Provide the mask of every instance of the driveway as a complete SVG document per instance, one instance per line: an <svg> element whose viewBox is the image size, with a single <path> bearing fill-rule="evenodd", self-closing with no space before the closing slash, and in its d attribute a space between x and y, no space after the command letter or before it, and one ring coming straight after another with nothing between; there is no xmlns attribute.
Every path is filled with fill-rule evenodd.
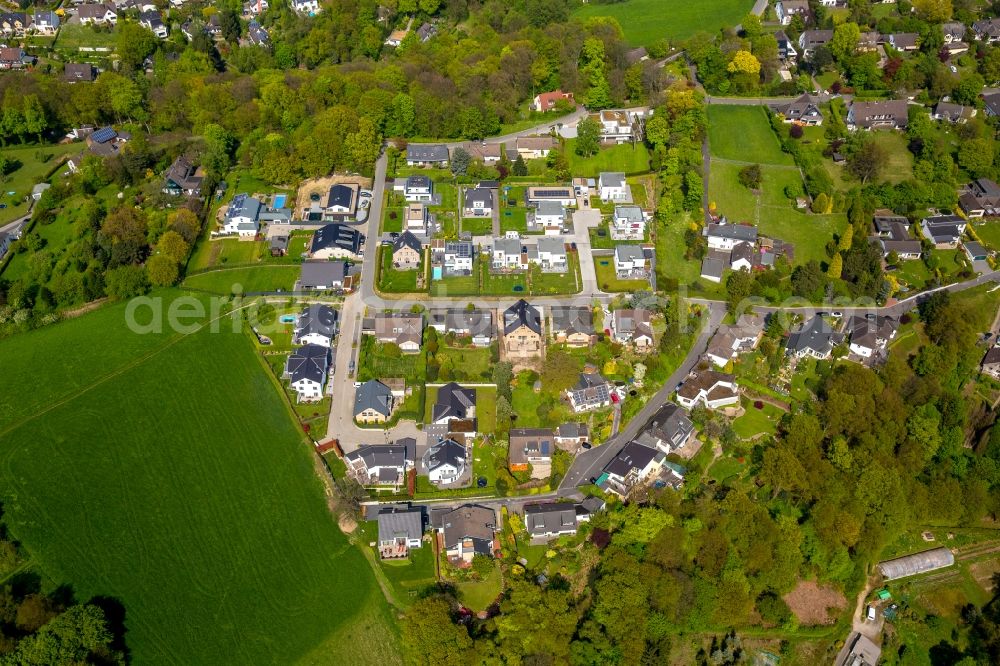
<svg viewBox="0 0 1000 666"><path fill-rule="evenodd" d="M580 262L582 287L581 295L592 296L602 294L598 284L592 252L589 230L598 227L601 221L601 211L590 208L578 209L572 213L573 225L573 235L570 240L576 243Z"/></svg>

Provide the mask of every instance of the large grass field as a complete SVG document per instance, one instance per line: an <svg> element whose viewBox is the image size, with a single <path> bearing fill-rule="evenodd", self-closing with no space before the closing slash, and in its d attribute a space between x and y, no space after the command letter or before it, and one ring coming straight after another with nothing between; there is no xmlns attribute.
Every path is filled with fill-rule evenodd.
<svg viewBox="0 0 1000 666"><path fill-rule="evenodd" d="M308 448L247 336L227 325L214 335L208 327L190 335L171 333L140 335L126 329L124 305L115 305L85 316L0 342L5 380L0 388L0 493L8 526L25 547L34 567L49 579L70 585L77 600L103 594L118 599L126 609L127 640L135 663L360 663L392 658L397 638L368 562L338 529L330 513ZM170 299L178 292L160 292Z"/></svg>
<svg viewBox="0 0 1000 666"><path fill-rule="evenodd" d="M45 180L44 176L55 167L63 156L81 151L83 147L82 142L49 146L26 146L5 148L3 154L11 163L11 171L2 178L0 200L5 206L0 212L0 226L28 214L28 205L24 198L31 194L32 188Z"/></svg>
<svg viewBox="0 0 1000 666"><path fill-rule="evenodd" d="M764 108L759 106L736 106L710 105L708 109L709 127L709 145L712 156L729 160L747 161L749 157L754 161L762 164L795 165L792 157L782 151L778 140L771 128Z"/></svg>
<svg viewBox="0 0 1000 666"><path fill-rule="evenodd" d="M224 295L232 294L238 284L243 293L270 292L281 290L291 291L300 274L301 266L292 264L214 270L194 275L185 279L183 286Z"/></svg>
<svg viewBox="0 0 1000 666"><path fill-rule="evenodd" d="M715 32L720 28L736 26L753 5L752 0L705 0L701 2L686 2L682 0L629 0L618 4L584 4L573 15L584 19L599 16L609 16L615 18L621 26L627 41L633 45L648 45L660 39L683 40L700 31Z"/></svg>
<svg viewBox="0 0 1000 666"><path fill-rule="evenodd" d="M565 151L572 173L595 178L602 172L623 172L629 174L649 172L649 153L644 144L640 143L635 145L627 144L618 145L600 149L596 154L586 158L575 153L575 138L567 141Z"/></svg>

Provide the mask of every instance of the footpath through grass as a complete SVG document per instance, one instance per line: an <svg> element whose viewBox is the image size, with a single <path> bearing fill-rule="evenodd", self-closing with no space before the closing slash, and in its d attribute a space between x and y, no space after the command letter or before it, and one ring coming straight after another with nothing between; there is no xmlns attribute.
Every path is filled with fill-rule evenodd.
<svg viewBox="0 0 1000 666"><path fill-rule="evenodd" d="M338 529L327 507L311 454L247 336L224 326L219 333L137 335L126 328L123 304L0 342L5 381L0 389L0 496L8 525L45 577L70 585L78 600L106 594L124 603L128 644L137 663L289 663L305 658L312 662L358 663L369 659L337 636L376 633L391 647L396 637L368 562ZM158 294L172 299L178 291Z"/></svg>

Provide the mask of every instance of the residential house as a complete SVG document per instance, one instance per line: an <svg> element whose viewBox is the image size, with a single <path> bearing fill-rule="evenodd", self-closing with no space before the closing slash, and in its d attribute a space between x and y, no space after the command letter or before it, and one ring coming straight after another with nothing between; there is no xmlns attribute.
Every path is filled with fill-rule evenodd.
<svg viewBox="0 0 1000 666"><path fill-rule="evenodd" d="M844 342L844 335L834 331L826 321L820 315L816 315L802 325L799 330L790 334L786 347L788 353L798 358L809 356L819 359L826 359L830 357L834 347Z"/></svg>
<svg viewBox="0 0 1000 666"><path fill-rule="evenodd" d="M60 16L53 11L36 9L34 12L30 28L35 34L47 36L52 36L56 34L60 25Z"/></svg>
<svg viewBox="0 0 1000 666"><path fill-rule="evenodd" d="M913 239L909 231L909 222L907 218L893 214L890 210L877 211L873 219L873 234L872 239L880 244L884 257L888 257L893 251L902 260L919 259L922 253L922 247L920 241Z"/></svg>
<svg viewBox="0 0 1000 666"><path fill-rule="evenodd" d="M995 182L986 178L978 178L964 187L959 196L959 205L969 218L981 218L988 215L992 217L1000 215L1000 186Z"/></svg>
<svg viewBox="0 0 1000 666"><path fill-rule="evenodd" d="M527 188L526 197L526 202L530 205L536 206L544 201L552 201L557 202L567 207L571 207L576 205L576 195L573 187L557 186L533 186Z"/></svg>
<svg viewBox="0 0 1000 666"><path fill-rule="evenodd" d="M833 30L823 30L811 29L803 31L800 35L798 40L799 50L803 58L807 60L811 59L816 50L821 47L825 46L833 39Z"/></svg>
<svg viewBox="0 0 1000 666"><path fill-rule="evenodd" d="M473 158L481 161L487 165L497 164L503 158L502 145L499 143L471 143L461 147Z"/></svg>
<svg viewBox="0 0 1000 666"><path fill-rule="evenodd" d="M298 283L298 289L308 291L332 291L345 289L348 275L347 263L343 261L304 261L301 265Z"/></svg>
<svg viewBox="0 0 1000 666"><path fill-rule="evenodd" d="M443 241L436 238L432 243L432 254L435 265L441 265L445 276L450 275L471 275L475 253L474 244L468 241Z"/></svg>
<svg viewBox="0 0 1000 666"><path fill-rule="evenodd" d="M463 215L466 217L488 217L493 215L494 195L493 190L487 189L482 189L478 188L466 188L464 196L464 208Z"/></svg>
<svg viewBox="0 0 1000 666"><path fill-rule="evenodd" d="M728 261L719 257L709 254L703 260L700 275L702 278L715 283L721 283L723 274L728 267Z"/></svg>
<svg viewBox="0 0 1000 666"><path fill-rule="evenodd" d="M653 450L658 450L665 455L680 449L692 439L695 433L694 426L687 413L675 403L667 401L660 407L643 427L636 438L637 442Z"/></svg>
<svg viewBox="0 0 1000 666"><path fill-rule="evenodd" d="M775 5L775 9L778 20L781 25L789 25L793 17L797 15L801 17L804 21L809 17L810 13L807 0L779 0Z"/></svg>
<svg viewBox="0 0 1000 666"><path fill-rule="evenodd" d="M778 52L779 58L783 60L795 58L798 54L792 42L783 30L780 30L773 34L777 42Z"/></svg>
<svg viewBox="0 0 1000 666"><path fill-rule="evenodd" d="M412 270L418 268L423 254L422 246L419 240L409 231L405 231L392 242L392 263L395 268L403 270Z"/></svg>
<svg viewBox="0 0 1000 666"><path fill-rule="evenodd" d="M908 104L906 100L887 100L889 101L852 102L849 108L847 118L847 125L850 130L861 129L867 130L888 129L906 129L908 122Z"/></svg>
<svg viewBox="0 0 1000 666"><path fill-rule="evenodd" d="M451 439L445 439L431 446L425 454L422 461L431 483L446 485L456 483L465 473L467 465L467 456L466 447Z"/></svg>
<svg viewBox="0 0 1000 666"><path fill-rule="evenodd" d="M294 350L287 359L285 367L285 376L289 378L291 387L296 393L299 402L314 402L322 399L330 364L330 347L308 344Z"/></svg>
<svg viewBox="0 0 1000 666"><path fill-rule="evenodd" d="M446 310L435 310L429 312L429 325L443 335L453 333L457 336L471 338L473 346L482 347L489 346L494 336L493 319L492 313L488 310L448 309Z"/></svg>
<svg viewBox="0 0 1000 666"><path fill-rule="evenodd" d="M269 253L273 257L282 257L287 255L288 248L290 240L290 236L286 234L271 234L268 238Z"/></svg>
<svg viewBox="0 0 1000 666"><path fill-rule="evenodd" d="M547 112L555 109L557 104L561 101L565 101L571 106L576 106L573 92L564 92L559 90L539 94L534 97L531 107L532 110L538 112Z"/></svg>
<svg viewBox="0 0 1000 666"><path fill-rule="evenodd" d="M705 355L713 364L720 367L724 366L740 352L751 351L758 345L763 335L764 320L762 316L755 313L745 313L732 325L722 325L709 342Z"/></svg>
<svg viewBox="0 0 1000 666"><path fill-rule="evenodd" d="M363 255L362 247L365 237L354 228L343 224L335 223L323 226L314 233L309 249L310 255L313 259L329 259L334 258L359 260Z"/></svg>
<svg viewBox="0 0 1000 666"><path fill-rule="evenodd" d="M753 226L740 224L720 224L710 223L705 226L703 234L706 238L708 247L712 249L731 251L737 244L744 242L754 244L757 240L757 228Z"/></svg>
<svg viewBox="0 0 1000 666"><path fill-rule="evenodd" d="M375 337L379 342L397 344L402 351L408 353L418 353L422 342L422 334L423 324L422 315L418 313L400 312L378 313L374 317Z"/></svg>
<svg viewBox="0 0 1000 666"><path fill-rule="evenodd" d="M114 7L108 3L97 3L93 4L84 4L80 5L77 11L80 23L84 25L115 25L118 17Z"/></svg>
<svg viewBox="0 0 1000 666"><path fill-rule="evenodd" d="M612 201L631 201L631 191L626 181L625 174L620 172L603 172L599 174L598 183L598 190L600 199L605 202Z"/></svg>
<svg viewBox="0 0 1000 666"><path fill-rule="evenodd" d="M616 205L610 223L610 235L612 240L641 240L645 239L646 223L646 218L641 208L635 205Z"/></svg>
<svg viewBox="0 0 1000 666"><path fill-rule="evenodd" d="M271 44L270 36L266 29L256 21L250 21L247 28L246 42L251 46L270 48Z"/></svg>
<svg viewBox="0 0 1000 666"><path fill-rule="evenodd" d="M96 69L92 64L86 63L66 63L64 67L63 79L68 83L85 82L92 82L96 76Z"/></svg>
<svg viewBox="0 0 1000 666"><path fill-rule="evenodd" d="M408 166L421 166L446 167L449 162L449 152L446 146L439 144L425 144L411 143L407 145L407 153L406 158Z"/></svg>
<svg viewBox="0 0 1000 666"><path fill-rule="evenodd" d="M837 656L834 662L834 666L877 666L881 655L881 648L866 636L858 632L851 632Z"/></svg>
<svg viewBox="0 0 1000 666"><path fill-rule="evenodd" d="M995 43L1000 42L1000 18L990 18L977 21L973 23L972 28L974 34L977 40L989 43Z"/></svg>
<svg viewBox="0 0 1000 666"><path fill-rule="evenodd" d="M393 47L398 47L406 37L409 31L405 29L397 29L390 32L389 36L385 39L384 44Z"/></svg>
<svg viewBox="0 0 1000 666"><path fill-rule="evenodd" d="M404 197L407 202L415 202L434 203L434 183L428 176L419 174L410 176L404 179L397 179L394 185L394 190L402 192Z"/></svg>
<svg viewBox="0 0 1000 666"><path fill-rule="evenodd" d="M967 224L964 218L956 215L935 215L923 219L921 223L921 230L924 236L938 249L956 249Z"/></svg>
<svg viewBox="0 0 1000 666"><path fill-rule="evenodd" d="M860 54L878 51L879 49L880 34L874 31L860 32L855 52Z"/></svg>
<svg viewBox="0 0 1000 666"><path fill-rule="evenodd" d="M566 272L568 268L568 257L565 242L561 237L544 236L539 238L532 244L526 246L527 258L529 262L537 264L543 272Z"/></svg>
<svg viewBox="0 0 1000 666"><path fill-rule="evenodd" d="M984 102L984 107L986 115L990 117L1000 117L1000 93L991 93L989 94L983 94L982 98Z"/></svg>
<svg viewBox="0 0 1000 666"><path fill-rule="evenodd" d="M11 243L15 240L11 235L5 232L0 232L0 260L4 257L10 247Z"/></svg>
<svg viewBox="0 0 1000 666"><path fill-rule="evenodd" d="M625 499L629 497L636 487L647 481L660 470L665 456L662 452L634 440L628 442L607 464L597 481L597 486L606 492L611 492Z"/></svg>
<svg viewBox="0 0 1000 666"><path fill-rule="evenodd" d="M163 22L161 16L157 10L141 12L139 20L139 24L146 28L160 39L166 39L169 34L169 30Z"/></svg>
<svg viewBox="0 0 1000 666"><path fill-rule="evenodd" d="M536 357L541 355L543 347L541 314L538 309L521 299L503 312L503 348L507 357L518 358Z"/></svg>
<svg viewBox="0 0 1000 666"><path fill-rule="evenodd" d="M0 70L16 70L23 69L34 64L35 60L33 56L26 54L24 50L18 47L0 47Z"/></svg>
<svg viewBox="0 0 1000 666"><path fill-rule="evenodd" d="M432 408L430 423L447 425L452 419L463 420L471 420L476 418L476 409L477 397L475 389L465 388L452 381L438 389L436 401Z"/></svg>
<svg viewBox="0 0 1000 666"><path fill-rule="evenodd" d="M973 262L986 260L989 254L987 249L980 243L976 241L964 241L962 244L963 250L968 258Z"/></svg>
<svg viewBox="0 0 1000 666"><path fill-rule="evenodd" d="M554 436L553 441L557 447L567 449L572 449L589 441L589 429L586 423L577 422L563 424L557 427Z"/></svg>
<svg viewBox="0 0 1000 666"><path fill-rule="evenodd" d="M524 160L545 158L551 150L557 147L557 142L552 136L539 136L537 137L520 137L516 139L516 149L519 156Z"/></svg>
<svg viewBox="0 0 1000 666"><path fill-rule="evenodd" d="M354 416L355 421L366 424L377 423L385 423L391 416L394 406L395 399L390 388L378 380L372 379L357 386L355 393Z"/></svg>
<svg viewBox="0 0 1000 666"><path fill-rule="evenodd" d="M888 42L892 47L898 51L907 52L917 51L919 47L919 34L911 32L895 33L888 35Z"/></svg>
<svg viewBox="0 0 1000 666"><path fill-rule="evenodd" d="M719 409L739 403L739 390L734 376L714 370L705 370L692 372L677 391L677 402L686 409L691 409L700 403L710 409Z"/></svg>
<svg viewBox="0 0 1000 666"><path fill-rule="evenodd" d="M566 210L562 203L555 201L541 201L531 213L528 223L528 229L534 231L543 230L546 235L560 235L563 231L563 227L565 222Z"/></svg>
<svg viewBox="0 0 1000 666"><path fill-rule="evenodd" d="M644 279L649 277L649 265L642 247L635 245L624 245L620 244L615 246L614 258L615 268L617 276L621 279Z"/></svg>
<svg viewBox="0 0 1000 666"><path fill-rule="evenodd" d="M437 34L437 28L432 24L427 22L423 22L417 31L416 34L421 43L426 43L430 39Z"/></svg>
<svg viewBox="0 0 1000 666"><path fill-rule="evenodd" d="M495 511L487 507L475 505L465 505L449 511L443 511L435 515L434 526L442 535L446 555L450 561L470 564L476 554L492 557L499 549L499 544L495 538L495 534L500 528Z"/></svg>
<svg viewBox="0 0 1000 666"><path fill-rule="evenodd" d="M22 12L0 12L0 32L5 37L19 37L23 36L28 28L30 19L26 13Z"/></svg>
<svg viewBox="0 0 1000 666"><path fill-rule="evenodd" d="M756 256L755 247L752 243L743 241L736 244L731 251L729 259L729 266L733 271L745 270L750 271L755 265Z"/></svg>
<svg viewBox="0 0 1000 666"><path fill-rule="evenodd" d="M551 330L552 336L557 343L563 343L570 347L589 347L597 340L593 324L593 311L587 306L554 306L550 308Z"/></svg>
<svg viewBox="0 0 1000 666"><path fill-rule="evenodd" d="M391 444L363 445L344 456L348 474L363 486L382 485L402 486L405 482L405 476L415 465L416 440L412 438L402 438Z"/></svg>
<svg viewBox="0 0 1000 666"><path fill-rule="evenodd" d="M941 27L945 45L949 45L953 43L965 41L966 27L963 23L955 21L943 23Z"/></svg>
<svg viewBox="0 0 1000 666"><path fill-rule="evenodd" d="M551 466L554 443L554 435L552 429L542 428L511 428L509 435L508 460L508 467L512 472L531 471L532 478L540 479L548 477L551 472Z"/></svg>
<svg viewBox="0 0 1000 666"><path fill-rule="evenodd" d="M427 206L423 203L409 203L405 209L405 226L404 230L418 236L429 236L431 232L430 229L430 218Z"/></svg>
<svg viewBox="0 0 1000 666"><path fill-rule="evenodd" d="M323 207L323 218L331 221L342 222L351 219L356 216L360 188L357 184L349 183L337 183L330 186Z"/></svg>
<svg viewBox="0 0 1000 666"><path fill-rule="evenodd" d="M228 234L237 234L242 237L251 237L256 236L260 229L259 217L263 204L257 199L246 194L237 194L230 203L226 211L221 232Z"/></svg>
<svg viewBox="0 0 1000 666"><path fill-rule="evenodd" d="M996 379L1000 380L1000 346L994 346L987 351L981 362L981 372Z"/></svg>
<svg viewBox="0 0 1000 666"><path fill-rule="evenodd" d="M309 15L310 16L317 14L322 10L319 0L291 0L291 7L296 13Z"/></svg>
<svg viewBox="0 0 1000 666"><path fill-rule="evenodd" d="M200 196L200 188L205 173L193 164L189 159L182 155L177 157L166 172L164 185L162 191L166 194L175 195Z"/></svg>
<svg viewBox="0 0 1000 666"><path fill-rule="evenodd" d="M577 505L571 502L553 502L549 503L533 503L524 505L524 515L525 527L531 539L550 540L565 535L574 535L577 531Z"/></svg>
<svg viewBox="0 0 1000 666"><path fill-rule="evenodd" d="M577 384L566 391L566 396L574 412L579 413L609 407L612 403L612 393L614 385L597 373L581 373Z"/></svg>
<svg viewBox="0 0 1000 666"><path fill-rule="evenodd" d="M603 110L596 114L592 114L590 118L598 122L600 128L601 142L607 144L624 144L640 138L636 134L633 121L628 112L620 110Z"/></svg>
<svg viewBox="0 0 1000 666"><path fill-rule="evenodd" d="M810 94L804 94L785 105L778 107L777 112L783 116L783 122L788 123L810 126L821 126L823 121L823 116L818 103Z"/></svg>
<svg viewBox="0 0 1000 666"><path fill-rule="evenodd" d="M891 317L875 315L863 316L855 315L848 320L845 330L850 336L850 352L865 359L869 359L885 351L889 342L895 337L899 321Z"/></svg>
<svg viewBox="0 0 1000 666"><path fill-rule="evenodd" d="M339 312L326 304L314 303L304 306L297 318L292 343L301 345L306 344L311 344L330 347L338 332L339 320Z"/></svg>
<svg viewBox="0 0 1000 666"><path fill-rule="evenodd" d="M492 266L493 270L503 270L508 271L523 270L527 270L527 255L520 239L518 238L494 238L491 250Z"/></svg>
<svg viewBox="0 0 1000 666"><path fill-rule="evenodd" d="M117 155L122 147L131 137L130 133L118 130L108 126L109 127L103 127L94 131L85 138L89 152L102 158L111 157Z"/></svg>
<svg viewBox="0 0 1000 666"><path fill-rule="evenodd" d="M633 344L637 349L644 350L653 347L654 335L651 320L652 315L651 311L644 309L618 309L613 312L611 319L611 331L616 342Z"/></svg>
<svg viewBox="0 0 1000 666"><path fill-rule="evenodd" d="M423 528L423 512L418 509L408 509L384 508L377 515L379 553L382 559L395 559L408 557L410 549L420 548L422 544Z"/></svg>
<svg viewBox="0 0 1000 666"><path fill-rule="evenodd" d="M936 120L946 121L953 124L964 124L977 115L977 108L941 101L936 104L930 116Z"/></svg>

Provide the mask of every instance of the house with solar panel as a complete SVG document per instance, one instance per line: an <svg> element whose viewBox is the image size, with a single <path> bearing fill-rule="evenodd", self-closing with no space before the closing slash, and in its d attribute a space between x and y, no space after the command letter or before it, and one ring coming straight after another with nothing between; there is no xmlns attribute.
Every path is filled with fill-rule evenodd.
<svg viewBox="0 0 1000 666"><path fill-rule="evenodd" d="M550 477L553 451L555 447L553 430L546 428L514 428L509 431L508 464L509 470L513 472L523 472L530 471L532 478L541 479Z"/></svg>
<svg viewBox="0 0 1000 666"><path fill-rule="evenodd" d="M314 233L309 249L312 259L330 259L335 258L356 260L361 258L363 254L362 248L365 237L354 228L341 224L335 223L323 226Z"/></svg>
<svg viewBox="0 0 1000 666"><path fill-rule="evenodd" d="M612 405L614 385L597 373L581 373L577 384L566 391L566 396L574 412L579 413L604 408ZM617 395L613 399L617 402Z"/></svg>
<svg viewBox="0 0 1000 666"><path fill-rule="evenodd" d="M532 186L527 189L526 196L526 201L529 206L537 207L541 202L555 202L560 204L565 207L574 207L576 204L576 195L573 187L569 186Z"/></svg>
<svg viewBox="0 0 1000 666"><path fill-rule="evenodd" d="M287 360L284 374L289 379L291 388L296 392L298 402L314 402L322 400L330 365L330 347L308 344L293 351Z"/></svg>
<svg viewBox="0 0 1000 666"><path fill-rule="evenodd" d="M130 133L116 130L109 126L94 130L86 135L87 150L67 160L67 166L72 173L77 173L84 159L88 153L104 158L117 155L120 149L131 137Z"/></svg>
<svg viewBox="0 0 1000 666"><path fill-rule="evenodd" d="M242 237L253 238L260 230L260 215L263 205L259 200L246 194L237 194L230 203L225 214L222 227L222 232L228 234L235 234Z"/></svg>
<svg viewBox="0 0 1000 666"><path fill-rule="evenodd" d="M401 193L405 200L411 203L435 204L434 185L433 180L428 176L420 174L416 174L403 178L398 178L394 181L393 188L394 192Z"/></svg>

